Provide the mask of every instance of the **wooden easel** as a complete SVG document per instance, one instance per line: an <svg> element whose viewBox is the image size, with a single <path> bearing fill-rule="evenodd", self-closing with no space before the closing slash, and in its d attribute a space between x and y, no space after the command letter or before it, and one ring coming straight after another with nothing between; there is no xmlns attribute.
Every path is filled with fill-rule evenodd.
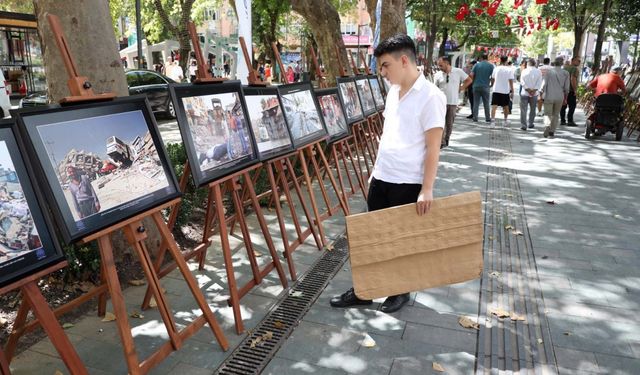
<svg viewBox="0 0 640 375"><path fill-rule="evenodd" d="M41 325L68 369L73 374L89 374L81 360L45 299L37 285L39 279L63 268L67 266L67 261L63 261L28 277L4 287L0 291L0 296L14 290L20 289L22 296L22 301L19 311L23 311L24 318L25 320L29 311L32 311L36 319ZM15 351L15 344L10 348L8 342L6 354L0 350L0 374L5 375L10 375L10 371L9 364ZM17 340L16 333L20 327L15 327L25 323L16 319L10 338Z"/></svg>
<svg viewBox="0 0 640 375"><path fill-rule="evenodd" d="M322 72L321 68L320 67L319 62L314 49L313 46L310 46L310 51L312 59L315 65L316 75L318 78L318 84L320 88L327 88L328 86L326 80L326 78Z"/></svg>
<svg viewBox="0 0 640 375"><path fill-rule="evenodd" d="M195 57L197 62L196 79L194 83L198 84L215 83L223 82L227 80L226 78L213 78L210 73L205 63L204 56L201 49L198 37L196 30L195 25L191 20L187 24L188 30L194 50Z"/></svg>
<svg viewBox="0 0 640 375"><path fill-rule="evenodd" d="M248 77L248 81L251 85L256 86L267 86L268 82L264 81L259 78L258 74L252 65L252 61L248 53L248 50L245 42L244 37L240 36L239 39L241 47L243 51L243 55L247 65L249 73Z"/></svg>
<svg viewBox="0 0 640 375"><path fill-rule="evenodd" d="M221 347L226 352L228 344L224 335L187 265L162 217L161 210L176 204L178 198L81 239L82 244L96 240L100 250L102 270L101 275L102 284L106 284L111 298L119 334L122 342L126 361L130 374L144 374L174 351L179 349L184 341L198 331L207 322ZM170 339L149 357L141 362L138 359L130 326L128 322L128 314L117 273L111 240L111 235L121 228L124 232L128 243L133 247L137 254L151 289ZM147 238L146 229L142 223L145 218L151 218L157 227L163 242L168 244L169 251L177 265L203 314L182 330L178 330L167 301L160 286L158 274L154 268L145 243ZM52 28L64 59L75 69L67 69L70 76L69 84L70 88L78 79L73 60L66 46L66 41L57 17L52 15L47 15L48 20L54 25ZM29 309L35 309L42 302L26 300L20 308L15 324L19 331L23 328ZM95 101L95 96L86 92L82 92L71 100L66 100L69 104L84 103L83 96L87 96L87 101ZM56 319L52 313L51 316L37 316L37 323L46 328ZM99 315L105 314L106 295L102 291L99 295ZM56 336L65 336L61 331L56 332ZM112 98L116 95L106 95L101 98ZM60 339L51 337L52 341Z"/></svg>

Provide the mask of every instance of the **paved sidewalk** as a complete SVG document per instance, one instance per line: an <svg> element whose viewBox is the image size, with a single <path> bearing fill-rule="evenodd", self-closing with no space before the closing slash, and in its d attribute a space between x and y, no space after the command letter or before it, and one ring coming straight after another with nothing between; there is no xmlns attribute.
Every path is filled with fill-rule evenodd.
<svg viewBox="0 0 640 375"><path fill-rule="evenodd" d="M560 127L554 140L542 138L542 117L536 118L536 130L520 131L516 104L509 129L503 130L484 123L474 124L464 118L470 112L464 107L458 115L449 147L442 152L435 195L442 196L479 189L485 198L497 193L490 177L495 170L507 171L522 201L520 209L531 248L530 269L523 275L540 295L541 312L539 326L547 330L549 359L546 372L566 374L640 374L640 327L636 312L640 307L640 245L639 216L640 166L637 162L640 145L626 138L616 143L610 134L594 141L584 140L582 128ZM440 364L447 374L471 374L480 366L477 360L479 350L490 350L479 340L480 332L490 332L492 322L483 314L488 278L413 293L410 304L395 314L385 314L379 311L381 299L370 306L347 309L331 309L328 304L329 297L344 292L351 284L348 261L332 280L264 370L263 374L434 374L434 362ZM123 374L127 372L115 325L101 322L94 314L89 314L66 331L91 374ZM222 352L207 326L153 370L153 374L213 374L232 351ZM207 270L195 274L233 349L247 336L234 334L232 310L226 306L226 280L218 242L214 241L207 258ZM241 300L245 326L249 331L258 324L272 307L289 292L279 285L276 273L272 272L264 282ZM56 370L67 371L46 338L16 357L10 366L14 374L53 374ZM143 319L130 319L140 356L144 357L168 337L156 310L145 311ZM161 281L179 323L190 321L199 313L178 274L174 273ZM310 239L294 253L298 274L302 275L322 254ZM236 275L240 282L248 280L250 273L248 262L240 248L240 240L234 238ZM344 218L337 214L324 223L331 240L339 239L344 231ZM130 311L137 310L145 287L130 287L124 292ZM466 329L457 324L462 315L481 323L481 331ZM362 211L366 205L359 194L349 202L353 212ZM277 244L278 225L273 212L267 212L267 219ZM363 346L365 334L375 340L375 347ZM485 276L497 269L485 262ZM259 233L257 224L250 220L251 233ZM583 124L583 114L578 110L576 121ZM507 331L512 323L503 321ZM268 254L264 247L257 251ZM497 134L501 143L495 143Z"/></svg>

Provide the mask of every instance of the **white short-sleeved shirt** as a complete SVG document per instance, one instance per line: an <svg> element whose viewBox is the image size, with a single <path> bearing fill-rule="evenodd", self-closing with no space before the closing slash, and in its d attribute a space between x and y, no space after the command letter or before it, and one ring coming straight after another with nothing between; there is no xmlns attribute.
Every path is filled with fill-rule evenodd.
<svg viewBox="0 0 640 375"><path fill-rule="evenodd" d="M515 80L515 76L514 71L511 67L504 65L500 65L493 70L492 77L494 80L494 86L493 92L503 94L509 94L511 90L509 83L509 80Z"/></svg>
<svg viewBox="0 0 640 375"><path fill-rule="evenodd" d="M410 89L400 100L399 95L400 85L392 85L389 90L385 105L384 118L384 127L379 146L378 153L372 176L376 179L391 183L423 184L424 164L426 152L425 132L433 128L444 128L446 111L446 96L421 74Z"/></svg>
<svg viewBox="0 0 640 375"><path fill-rule="evenodd" d="M461 85L468 76L463 70L455 67L452 67L450 72L447 74L441 71L437 72L434 77L434 83L439 89L445 93L447 100L447 105L457 105L459 102L460 91L459 89ZM449 81L447 84L447 75L449 76Z"/></svg>

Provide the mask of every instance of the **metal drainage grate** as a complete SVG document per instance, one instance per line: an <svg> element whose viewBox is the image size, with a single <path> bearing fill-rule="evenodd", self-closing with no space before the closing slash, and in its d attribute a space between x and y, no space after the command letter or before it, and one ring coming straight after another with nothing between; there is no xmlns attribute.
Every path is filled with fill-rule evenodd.
<svg viewBox="0 0 640 375"><path fill-rule="evenodd" d="M323 255L291 288L288 295L274 306L264 319L259 323L236 349L221 365L214 373L223 375L232 374L259 374L269 362L282 345L298 323L317 299L328 283L342 266L348 257L347 239L342 237L335 242L333 251L326 251Z"/></svg>

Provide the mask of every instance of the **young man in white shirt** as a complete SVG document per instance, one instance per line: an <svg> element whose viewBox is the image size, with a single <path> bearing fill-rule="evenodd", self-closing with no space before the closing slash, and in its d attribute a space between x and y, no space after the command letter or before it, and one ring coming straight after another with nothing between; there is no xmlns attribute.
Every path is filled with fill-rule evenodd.
<svg viewBox="0 0 640 375"><path fill-rule="evenodd" d="M523 70L520 80L521 89L520 96L521 130L526 131L527 129L527 113L529 110L528 123L528 128L534 128L534 123L536 112L536 107L539 91L542 85L542 75L540 71L536 66L536 61L530 58L527 62L527 68Z"/></svg>
<svg viewBox="0 0 640 375"><path fill-rule="evenodd" d="M543 81L545 79L547 72L553 68L550 64L550 58L546 57L543 60L543 64L539 67L542 77ZM539 96L538 101L537 110L538 112L538 116L543 116L544 112L543 104L543 100L541 96Z"/></svg>
<svg viewBox="0 0 640 375"><path fill-rule="evenodd" d="M446 106L446 97L434 84L429 82L417 69L415 44L411 38L404 34L397 34L380 43L374 52L381 73L391 84L385 104L383 133L380 142L377 157L370 182L367 204L369 211L377 210L410 203L416 203L417 215L424 215L429 212L433 199L433 189L436 178L442 135L445 122ZM332 298L330 304L334 307L346 307L371 304L372 300L363 300L357 297L352 288L343 294ZM397 311L409 301L409 293L387 297L381 308L382 312L389 313Z"/></svg>
<svg viewBox="0 0 640 375"><path fill-rule="evenodd" d="M491 117L492 122L495 122L496 111L498 106L502 107L504 116L504 126L508 126L509 104L510 101L513 97L513 81L515 78L514 71L511 67L507 65L508 56L500 56L500 65L494 69L491 79L491 86L493 86L493 90L491 102L492 106Z"/></svg>
<svg viewBox="0 0 640 375"><path fill-rule="evenodd" d="M452 66L449 56L443 56L438 59L437 64L440 70L434 75L434 83L445 95L447 99L447 107L446 114L445 129L442 140L441 148L448 147L450 136L452 132L453 123L455 118L459 101L460 92L464 92L468 86L472 84L472 79L461 69Z"/></svg>

